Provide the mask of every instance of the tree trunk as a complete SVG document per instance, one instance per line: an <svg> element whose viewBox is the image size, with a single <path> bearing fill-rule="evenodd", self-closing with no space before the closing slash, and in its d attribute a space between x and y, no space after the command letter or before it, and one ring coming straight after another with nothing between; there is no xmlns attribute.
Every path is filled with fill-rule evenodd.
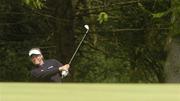
<svg viewBox="0 0 180 101"><path fill-rule="evenodd" d="M173 11L172 18L172 25L173 23L172 27L171 32L170 30L171 36L169 38L170 42L169 40L169 53L167 57L165 68L166 78L166 82L171 83L179 83L180 81L180 32L179 28L180 20L180 11L176 9ZM174 8L178 7L179 3L177 2L180 2L179 0L175 0L171 1L172 3L172 5L170 5Z"/></svg>
<svg viewBox="0 0 180 101"><path fill-rule="evenodd" d="M49 0L48 3L48 7L51 11L52 9L51 15L53 15L55 17L56 21L54 21L54 40L56 47L56 55L57 59L63 63L64 64L68 63L74 51L74 45L75 41L73 29L73 23L74 15L73 11L72 2L71 0ZM73 70L71 66L71 75L73 78Z"/></svg>

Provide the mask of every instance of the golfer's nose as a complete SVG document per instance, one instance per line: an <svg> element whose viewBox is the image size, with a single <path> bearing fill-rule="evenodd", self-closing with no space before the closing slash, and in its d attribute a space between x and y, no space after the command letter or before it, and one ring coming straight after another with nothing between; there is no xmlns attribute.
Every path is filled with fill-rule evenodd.
<svg viewBox="0 0 180 101"><path fill-rule="evenodd" d="M32 61L36 61L37 58L36 57L32 57L31 59Z"/></svg>

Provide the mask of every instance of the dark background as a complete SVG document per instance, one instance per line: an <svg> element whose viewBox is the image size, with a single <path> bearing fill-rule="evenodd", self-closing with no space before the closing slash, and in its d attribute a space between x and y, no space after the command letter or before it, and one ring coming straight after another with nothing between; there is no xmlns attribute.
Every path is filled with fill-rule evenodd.
<svg viewBox="0 0 180 101"><path fill-rule="evenodd" d="M0 82L31 82L30 79L29 72L33 67L27 52L34 47L39 47L44 55L45 59L54 58L65 64L68 63L72 55L86 30L83 26L87 23L90 27L90 31L87 36L71 65L70 75L63 80L65 82L78 82L123 83L157 83L180 82L180 66L179 61L180 57L179 52L180 52L179 43L179 8L180 4L178 0L0 0L0 70Z"/></svg>

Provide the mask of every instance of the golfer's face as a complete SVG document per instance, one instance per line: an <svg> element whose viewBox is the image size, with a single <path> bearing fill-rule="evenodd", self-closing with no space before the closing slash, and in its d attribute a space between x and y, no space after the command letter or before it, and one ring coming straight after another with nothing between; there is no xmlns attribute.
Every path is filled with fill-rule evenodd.
<svg viewBox="0 0 180 101"><path fill-rule="evenodd" d="M41 65L43 60L42 59L42 55L32 55L31 58L31 62L32 60L33 64L37 65Z"/></svg>

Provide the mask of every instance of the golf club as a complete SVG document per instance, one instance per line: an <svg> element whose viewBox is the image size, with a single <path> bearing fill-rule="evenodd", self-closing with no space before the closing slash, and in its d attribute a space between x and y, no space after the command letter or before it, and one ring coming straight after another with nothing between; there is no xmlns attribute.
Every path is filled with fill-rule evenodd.
<svg viewBox="0 0 180 101"><path fill-rule="evenodd" d="M88 25L84 25L85 29L86 27L86 32L83 37L76 49L70 60L68 64L70 65L76 54L80 47L86 36L89 30L89 26ZM63 78L68 75L68 71L62 71L61 75L62 73L62 78Z"/></svg>
<svg viewBox="0 0 180 101"><path fill-rule="evenodd" d="M89 30L89 26L88 25L84 25L85 29L86 27L86 32L83 37L76 49L70 60L68 64L70 65L76 54L81 45L85 38Z"/></svg>

